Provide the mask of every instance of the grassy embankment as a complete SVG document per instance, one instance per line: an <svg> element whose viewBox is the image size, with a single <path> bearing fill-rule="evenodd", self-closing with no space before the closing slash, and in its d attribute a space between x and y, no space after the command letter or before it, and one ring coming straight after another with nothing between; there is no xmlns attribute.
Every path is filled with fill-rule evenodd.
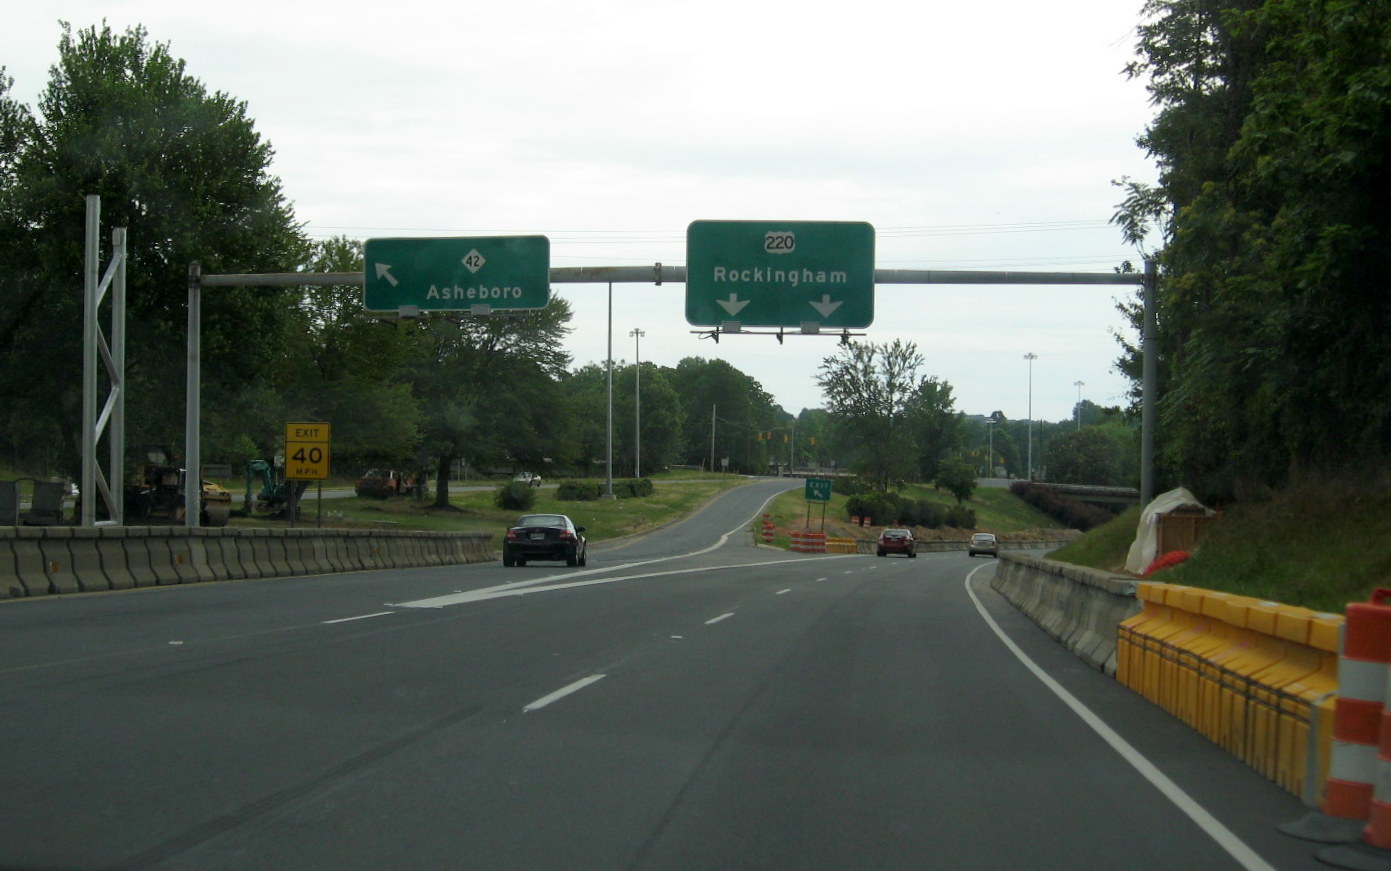
<svg viewBox="0 0 1391 871"><path fill-rule="evenodd" d="M499 509L493 503L495 488L477 492L451 493L450 503L456 511L432 508L431 501L417 502L411 498L376 499L349 497L322 500L324 527L490 532L499 537L523 513L564 513L586 528L587 538L596 543L656 528L684 516L715 495L747 481L741 476L676 472L650 476L656 490L650 497L580 502L557 500L553 486L537 489L535 503L528 512ZM319 510L312 485L305 494L299 526L314 527ZM233 517L233 526L283 526L285 522ZM234 490L236 507L241 508L245 485L240 492Z"/></svg>
<svg viewBox="0 0 1391 871"><path fill-rule="evenodd" d="M1077 534L1061 527L1058 522L1028 505L1005 489L980 487L965 505L976 512L976 529L965 530L945 527L936 529L913 528L915 538L922 540L964 540L974 531L992 531L1004 539L1064 538ZM808 509L801 487L775 498L768 511L775 526L775 545L785 547L790 544L789 530L807 528ZM850 524L846 509L847 497L834 493L831 500L825 507L825 531L832 536L870 539L877 537L884 525L878 524L870 528L856 528ZM926 485L910 485L899 493L904 498L930 502L944 509L956 504L952 496ZM811 505L810 529L822 529L822 505Z"/></svg>
<svg viewBox="0 0 1391 871"><path fill-rule="evenodd" d="M1205 541L1187 562L1151 576L1153 580L1217 590L1342 614L1348 602L1365 601L1376 586L1391 586L1391 489L1362 483L1326 482L1301 483L1266 499L1227 506ZM1135 509L1053 554L1052 558L1108 570L1122 570L1136 527L1139 509Z"/></svg>

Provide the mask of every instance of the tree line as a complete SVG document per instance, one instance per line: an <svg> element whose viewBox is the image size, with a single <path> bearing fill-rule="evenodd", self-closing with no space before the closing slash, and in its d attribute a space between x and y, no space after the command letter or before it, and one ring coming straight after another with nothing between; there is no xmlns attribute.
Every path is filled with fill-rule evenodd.
<svg viewBox="0 0 1391 871"><path fill-rule="evenodd" d="M1126 237L1161 265L1158 299L1159 395L1159 480L1186 484L1208 499L1226 500L1281 486L1298 474L1338 474L1376 468L1391 443L1391 354L1379 350L1391 334L1391 294L1385 293L1391 257L1391 221L1384 198L1391 185L1391 4L1385 0L1148 0L1130 76L1146 81L1156 115L1137 141L1158 163L1156 184L1119 179L1124 198L1114 219ZM1138 384L1140 362L1136 347L1126 345L1121 363ZM1138 326L1139 304L1127 304L1124 310Z"/></svg>

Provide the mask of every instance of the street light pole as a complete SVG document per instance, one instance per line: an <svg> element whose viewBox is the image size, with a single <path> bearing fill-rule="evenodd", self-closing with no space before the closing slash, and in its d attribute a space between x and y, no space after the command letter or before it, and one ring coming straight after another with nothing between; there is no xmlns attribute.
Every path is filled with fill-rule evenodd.
<svg viewBox="0 0 1391 871"><path fill-rule="evenodd" d="M1023 356L1028 362L1028 395L1027 448L1026 480L1032 481L1032 371L1033 361L1037 359L1037 354L1030 352Z"/></svg>
<svg viewBox="0 0 1391 871"><path fill-rule="evenodd" d="M613 341L612 328L612 282L608 282L607 344L606 372L607 408L606 447L606 479L605 498L614 500L612 467L613 457L613 356L612 345Z"/></svg>
<svg viewBox="0 0 1391 871"><path fill-rule="evenodd" d="M994 425L998 422L993 418L988 418L985 422L987 427L988 441L988 457L987 462L986 477L994 477L993 450L993 431Z"/></svg>
<svg viewBox="0 0 1391 871"><path fill-rule="evenodd" d="M1076 419L1076 428L1079 433L1080 431L1081 393L1081 388L1085 386L1085 382L1079 380L1073 383L1078 389L1078 397L1075 411Z"/></svg>
<svg viewBox="0 0 1391 871"><path fill-rule="evenodd" d="M635 328L628 333L635 338L636 371L635 376L635 432L634 479L640 478L640 440L641 436L640 413L640 373L641 369L640 340L645 334L643 330Z"/></svg>

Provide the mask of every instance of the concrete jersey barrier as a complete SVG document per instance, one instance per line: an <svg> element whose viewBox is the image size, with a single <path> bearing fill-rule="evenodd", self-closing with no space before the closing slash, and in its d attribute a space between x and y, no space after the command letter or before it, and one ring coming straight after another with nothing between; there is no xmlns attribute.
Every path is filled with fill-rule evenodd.
<svg viewBox="0 0 1391 871"><path fill-rule="evenodd" d="M126 589L135 587L319 574L381 568L405 568L483 562L495 559L491 534L387 530L197 528L152 526L83 528L64 526L19 527L0 527L0 599Z"/></svg>
<svg viewBox="0 0 1391 871"><path fill-rule="evenodd" d="M1114 676L1117 665L1117 625L1142 609L1136 595L1136 581L1129 577L1045 559L1037 556L1002 551L992 586L1053 637L1093 667Z"/></svg>

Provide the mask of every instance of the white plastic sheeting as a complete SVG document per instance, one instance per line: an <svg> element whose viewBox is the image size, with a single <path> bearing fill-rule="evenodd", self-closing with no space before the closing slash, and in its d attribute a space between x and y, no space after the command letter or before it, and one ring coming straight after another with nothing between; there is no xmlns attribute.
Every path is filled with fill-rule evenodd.
<svg viewBox="0 0 1391 871"><path fill-rule="evenodd" d="M1191 492L1181 487L1157 496L1143 511L1137 529L1137 535L1129 550L1125 570L1135 574L1143 573L1156 559L1159 540L1159 517L1183 508L1207 510Z"/></svg>

